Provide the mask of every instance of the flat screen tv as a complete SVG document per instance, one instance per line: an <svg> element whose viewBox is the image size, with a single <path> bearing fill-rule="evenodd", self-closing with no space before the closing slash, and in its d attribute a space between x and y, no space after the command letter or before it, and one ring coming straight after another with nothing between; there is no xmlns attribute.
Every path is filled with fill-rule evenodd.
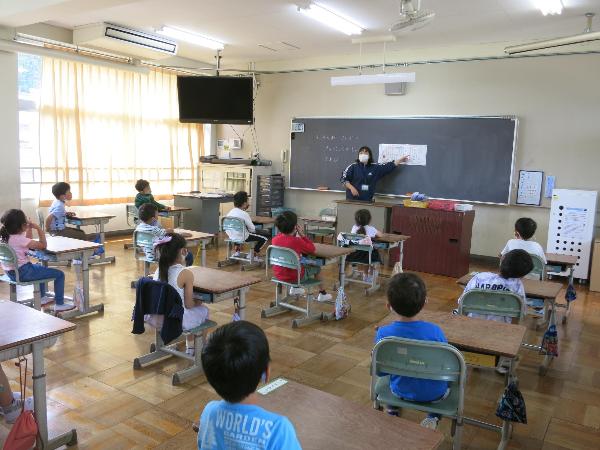
<svg viewBox="0 0 600 450"><path fill-rule="evenodd" d="M177 83L178 88L179 116L180 122L185 123L241 124L253 124L253 81L252 77L202 76L178 76Z"/></svg>

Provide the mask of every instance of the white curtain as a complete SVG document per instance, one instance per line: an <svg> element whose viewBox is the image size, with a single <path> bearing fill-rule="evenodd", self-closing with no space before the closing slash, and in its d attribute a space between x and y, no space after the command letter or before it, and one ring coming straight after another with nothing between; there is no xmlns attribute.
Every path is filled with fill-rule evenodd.
<svg viewBox="0 0 600 450"><path fill-rule="evenodd" d="M140 177L150 181L154 195L159 199L171 198L174 192L188 191L194 189L198 156L202 154L203 136L202 124L179 124L177 98L176 75L167 72L151 71L147 74L51 58L43 58L40 116L40 160L42 179L40 205L45 206L53 199L50 190L52 184L58 181L70 182L73 195L72 205L119 203L131 201L135 195L134 182Z"/></svg>

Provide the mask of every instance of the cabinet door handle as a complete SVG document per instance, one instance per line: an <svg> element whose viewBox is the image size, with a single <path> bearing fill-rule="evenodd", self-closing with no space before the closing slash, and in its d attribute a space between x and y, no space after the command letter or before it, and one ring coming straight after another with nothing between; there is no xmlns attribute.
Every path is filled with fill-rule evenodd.
<svg viewBox="0 0 600 450"><path fill-rule="evenodd" d="M449 239L449 242L454 243L458 243L458 239L451 239L453 238Z"/></svg>

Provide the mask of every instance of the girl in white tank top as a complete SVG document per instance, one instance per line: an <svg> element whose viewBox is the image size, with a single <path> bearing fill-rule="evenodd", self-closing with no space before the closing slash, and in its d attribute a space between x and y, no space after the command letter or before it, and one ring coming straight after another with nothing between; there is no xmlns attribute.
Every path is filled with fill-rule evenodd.
<svg viewBox="0 0 600 450"><path fill-rule="evenodd" d="M179 293L184 307L184 311L182 327L186 330L194 328L202 324L209 317L209 310L201 301L193 298L193 273L185 268L185 257L187 253L185 238L176 233L170 233L155 243L155 249L158 254L158 258L159 266L154 275L154 279L167 282ZM186 339L186 352L193 355L194 349L194 335L188 335Z"/></svg>

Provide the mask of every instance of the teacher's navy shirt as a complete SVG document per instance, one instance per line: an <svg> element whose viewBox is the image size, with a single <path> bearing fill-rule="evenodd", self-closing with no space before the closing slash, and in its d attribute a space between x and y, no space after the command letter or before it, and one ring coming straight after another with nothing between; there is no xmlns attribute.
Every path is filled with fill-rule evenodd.
<svg viewBox="0 0 600 450"><path fill-rule="evenodd" d="M346 189L346 199L351 200L368 201L372 201L375 191L376 184L379 179L393 171L396 166L394 162L390 162L383 164L376 164L374 163L365 165L358 162L354 162L347 167L344 171L341 178L341 183L350 182L359 192L359 197L354 197L349 189ZM362 186L367 185L369 190L363 190Z"/></svg>

